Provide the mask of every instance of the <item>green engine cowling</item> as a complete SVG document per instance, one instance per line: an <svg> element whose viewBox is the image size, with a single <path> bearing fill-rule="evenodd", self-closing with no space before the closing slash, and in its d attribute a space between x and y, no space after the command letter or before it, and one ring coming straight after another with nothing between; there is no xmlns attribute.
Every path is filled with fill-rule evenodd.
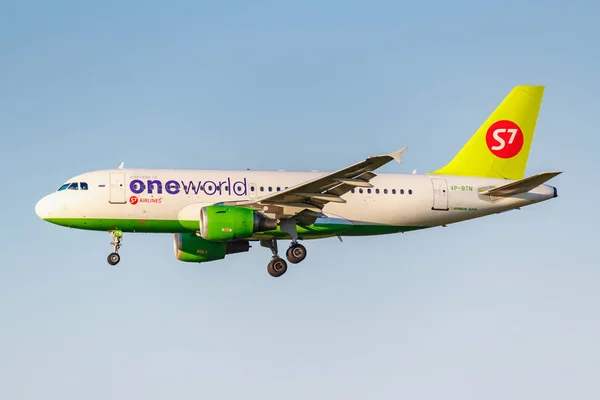
<svg viewBox="0 0 600 400"><path fill-rule="evenodd" d="M178 260L186 262L205 262L223 259L228 254L230 254L249 251L250 245L248 241L241 240L228 242L212 242L204 239L193 234L183 234L179 233L174 235L174 245L175 255Z"/></svg>
<svg viewBox="0 0 600 400"><path fill-rule="evenodd" d="M255 210L243 207L215 205L202 207L200 215L200 232L202 237L206 240L218 242L249 238L254 232L263 232L277 228L277 220L270 218Z"/></svg>

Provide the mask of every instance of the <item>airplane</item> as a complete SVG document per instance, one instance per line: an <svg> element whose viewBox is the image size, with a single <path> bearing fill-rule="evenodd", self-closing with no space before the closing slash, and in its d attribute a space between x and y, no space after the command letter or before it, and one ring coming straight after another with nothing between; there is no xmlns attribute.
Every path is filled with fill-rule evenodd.
<svg viewBox="0 0 600 400"><path fill-rule="evenodd" d="M226 255L248 252L253 241L273 252L266 271L273 277L280 277L288 270L287 262L279 255L278 241L289 241L285 259L296 265L307 257L307 249L300 241L325 238L393 234L438 227L517 209L557 197L557 188L544 183L563 172L543 172L525 178L525 171L545 86L515 86L448 164L437 170L422 174L374 173L393 159L401 164L405 147L392 153L373 156L333 172L159 169L124 168L123 163L117 168L84 173L69 179L54 192L42 198L35 206L35 212L43 220L63 227L108 232L112 237L113 250L106 259L110 265L119 264L123 233L169 233L173 235L175 259L185 262L203 263L224 259Z"/></svg>

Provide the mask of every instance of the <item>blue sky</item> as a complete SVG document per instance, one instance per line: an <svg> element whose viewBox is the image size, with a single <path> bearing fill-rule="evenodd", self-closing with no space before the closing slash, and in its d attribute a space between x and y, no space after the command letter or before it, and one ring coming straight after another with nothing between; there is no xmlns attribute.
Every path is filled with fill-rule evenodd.
<svg viewBox="0 0 600 400"><path fill-rule="evenodd" d="M0 276L0 399L113 399L282 398L415 399L598 398L600 368L599 273L596 253L599 187L593 175L598 168L599 6L597 2L442 2L342 1L334 2L104 2L100 3L24 1L0 4L0 169L5 190L0 202L4 211ZM334 170L368 156L408 146L404 163L385 166L384 172L427 172L446 164L514 85L547 85L526 173L566 171L551 182L559 188L559 198L532 207L451 226L400 235L308 242L308 259L277 280L265 273L270 250L257 247L214 264L188 265L174 259L171 235L126 235L119 267L108 267L109 234L65 229L39 221L33 210L36 201L78 173L119 166L176 168Z"/></svg>

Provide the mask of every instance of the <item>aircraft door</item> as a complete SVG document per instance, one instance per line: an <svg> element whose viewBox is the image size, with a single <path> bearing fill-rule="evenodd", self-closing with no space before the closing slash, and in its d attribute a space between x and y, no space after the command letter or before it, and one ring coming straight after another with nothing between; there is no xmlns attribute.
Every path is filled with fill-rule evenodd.
<svg viewBox="0 0 600 400"><path fill-rule="evenodd" d="M125 173L123 172L111 172L109 176L109 192L110 190L109 199L109 203L114 204L125 204L126 202Z"/></svg>
<svg viewBox="0 0 600 400"><path fill-rule="evenodd" d="M433 203L432 210L439 210L448 211L448 196L447 183L445 179L439 178L432 178L433 192Z"/></svg>

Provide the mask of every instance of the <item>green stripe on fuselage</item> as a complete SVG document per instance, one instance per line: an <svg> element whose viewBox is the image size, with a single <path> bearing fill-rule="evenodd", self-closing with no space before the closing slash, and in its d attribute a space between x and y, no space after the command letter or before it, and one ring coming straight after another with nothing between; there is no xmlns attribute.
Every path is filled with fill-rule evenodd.
<svg viewBox="0 0 600 400"><path fill-rule="evenodd" d="M178 233L195 232L199 230L199 221L161 220L117 219L75 218L49 218L45 220L54 224L71 228L98 231L108 231L119 230L125 232L154 233ZM329 237L337 235L350 236L362 236L388 234L424 229L426 227L406 226L394 226L370 224L319 224L310 225L297 225L299 238L312 238ZM255 234L251 239L272 238L285 238L290 237L278 228L274 230Z"/></svg>

